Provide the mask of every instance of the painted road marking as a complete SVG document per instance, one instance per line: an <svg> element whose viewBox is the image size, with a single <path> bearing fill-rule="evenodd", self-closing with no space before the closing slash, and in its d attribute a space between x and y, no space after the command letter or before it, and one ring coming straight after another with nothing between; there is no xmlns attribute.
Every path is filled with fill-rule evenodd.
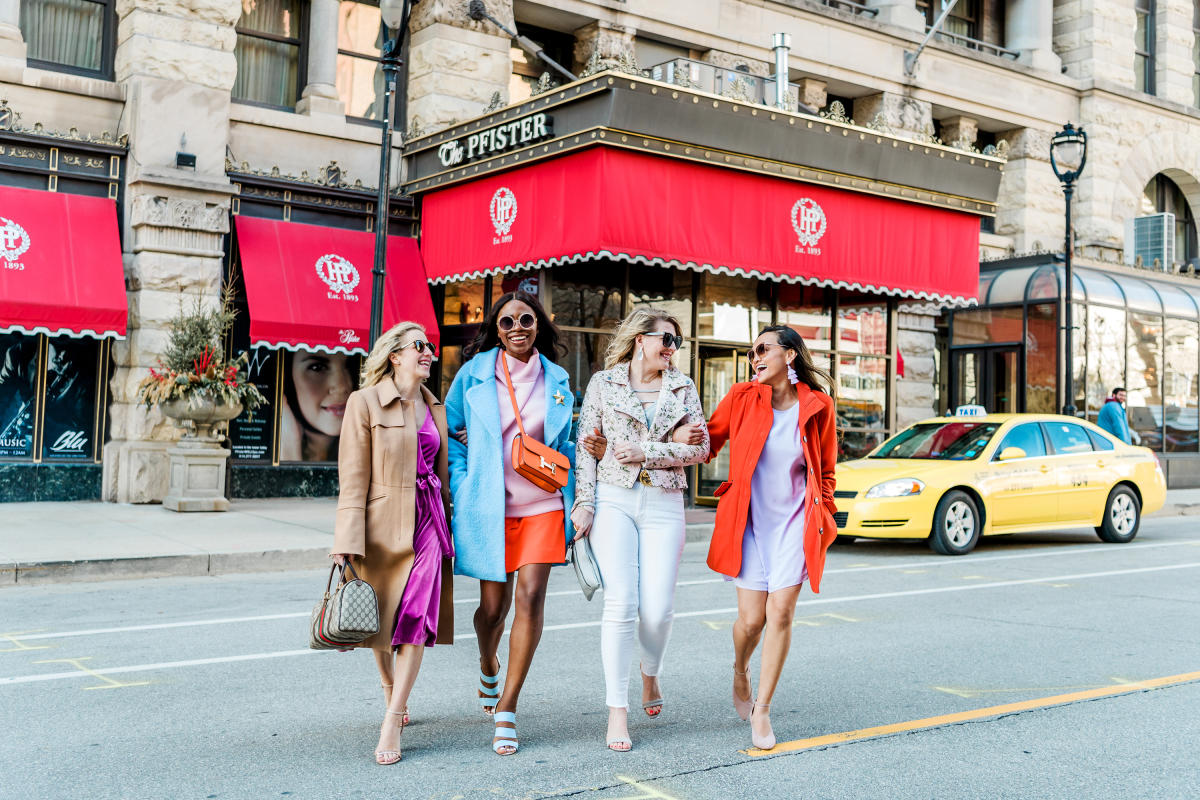
<svg viewBox="0 0 1200 800"><path fill-rule="evenodd" d="M29 639L47 638L37 634L39 631L45 629L38 629L37 631L0 633L0 640L6 640L14 646L12 647L0 649L0 653L5 652L13 652L49 649L56 647L55 645L47 645L31 646L24 644L24 640Z"/></svg>
<svg viewBox="0 0 1200 800"><path fill-rule="evenodd" d="M1200 671L1131 683L1126 683L960 712L846 732L781 743L769 751L753 748L740 752L753 757L761 757L874 738L921 729L933 729L968 721L989 718L1029 710L1064 705L1097 698L1108 697L1200 681Z"/></svg>
<svg viewBox="0 0 1200 800"><path fill-rule="evenodd" d="M640 792L635 795L629 795L619 798L614 798L614 800L678 800L672 796L664 793L632 778L620 775L616 775L617 779Z"/></svg>
<svg viewBox="0 0 1200 800"><path fill-rule="evenodd" d="M80 657L37 661L32 663L38 664L61 663L67 663L77 668L81 674L94 677L102 681L102 685L83 687L84 690L91 690L121 688L150 685L149 681L123 683L109 678L100 671L94 670L81 664L92 657Z"/></svg>
<svg viewBox="0 0 1200 800"><path fill-rule="evenodd" d="M1200 541L1194 542L1189 541L1122 545L1118 546L1098 545L1085 547L1073 546L1040 551L993 556L941 558L932 561L881 565L866 568L825 570L825 575L887 570L899 570L907 574L922 574L925 570L908 570L909 567L961 566L981 561L1009 560L1062 555L1098 553L1125 554L1132 550L1193 545L1200 546ZM52 639L104 634L213 625L225 625L239 623L310 617L310 610L268 615L162 623L134 626L99 628L57 633L40 633L19 636L23 640ZM725 583L724 577L677 582L677 587ZM546 596L579 596L579 590L552 592ZM464 598L454 603L478 603L477 598ZM473 638L474 633L457 635L457 638Z"/></svg>
<svg viewBox="0 0 1200 800"><path fill-rule="evenodd" d="M829 624L830 619L839 622L853 623L860 622L860 619L834 613L827 612L825 613L793 618L793 626L818 627ZM700 623L712 630L719 630L731 628L734 623L734 620L704 620Z"/></svg>
<svg viewBox="0 0 1200 800"><path fill-rule="evenodd" d="M1039 578L959 585L861 595L812 599L798 603L798 607L811 605L854 602L901 597L1027 585L1059 580L1076 580L1196 568L1200 566L1200 562L1058 576L1050 578ZM306 649L192 660L96 670L96 674L114 674L183 667L304 655L325 652ZM80 672L44 675L0 677L0 685L5 685L80 677ZM544 626L544 632L596 627L601 624L599 620L583 622ZM675 618L728 614L738 612L736 607L676 613ZM454 634L457 640L475 639L475 633Z"/></svg>
<svg viewBox="0 0 1200 800"><path fill-rule="evenodd" d="M978 689L936 686L930 687L937 691L968 699L987 694L1054 691L1060 692L1098 688L1112 684L1096 684L1055 687L1034 687ZM1129 685L1137 681L1121 680L1114 678L1112 683Z"/></svg>

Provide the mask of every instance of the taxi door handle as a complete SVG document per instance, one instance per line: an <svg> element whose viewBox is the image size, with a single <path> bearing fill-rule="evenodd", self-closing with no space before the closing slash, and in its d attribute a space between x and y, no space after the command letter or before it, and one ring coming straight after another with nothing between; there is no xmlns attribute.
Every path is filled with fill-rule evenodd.
<svg viewBox="0 0 1200 800"><path fill-rule="evenodd" d="M1050 471L1050 467L1048 465L1042 464L1039 469L1042 473L1046 473Z"/></svg>
<svg viewBox="0 0 1200 800"><path fill-rule="evenodd" d="M1105 465L1105 461L1102 459L1098 459L1097 464L1098 467L1103 468Z"/></svg>

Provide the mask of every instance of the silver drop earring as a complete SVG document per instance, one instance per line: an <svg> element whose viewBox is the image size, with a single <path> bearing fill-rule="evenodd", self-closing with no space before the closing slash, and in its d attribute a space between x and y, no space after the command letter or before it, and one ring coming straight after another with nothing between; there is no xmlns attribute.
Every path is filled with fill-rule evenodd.
<svg viewBox="0 0 1200 800"><path fill-rule="evenodd" d="M644 346L639 346L638 354L635 359L639 361L644 359Z"/></svg>

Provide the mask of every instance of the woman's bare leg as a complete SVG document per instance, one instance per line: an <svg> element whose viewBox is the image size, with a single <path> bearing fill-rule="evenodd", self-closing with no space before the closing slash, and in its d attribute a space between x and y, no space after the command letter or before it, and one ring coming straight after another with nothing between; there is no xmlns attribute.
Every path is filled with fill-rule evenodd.
<svg viewBox="0 0 1200 800"><path fill-rule="evenodd" d="M419 671L425 648L419 645L403 645L398 648L395 656L393 688L389 705L382 724L377 751L400 751L400 743L403 726L403 712L407 705L408 698Z"/></svg>
<svg viewBox="0 0 1200 800"><path fill-rule="evenodd" d="M512 603L513 590L516 580L516 573L511 573L505 582L487 581L480 581L480 604L475 612L473 620L480 656L480 668L485 675L498 675L499 671L498 649L503 633L505 621ZM493 706L484 706L485 711L495 710ZM497 684L485 684L490 690ZM479 696L484 697L483 693L479 691Z"/></svg>
<svg viewBox="0 0 1200 800"><path fill-rule="evenodd" d="M751 719L751 723L758 735L764 735L770 730L769 707L789 651L796 604L802 586L797 585L772 592L766 597L766 630L761 661L759 684L755 709Z"/></svg>
<svg viewBox="0 0 1200 800"><path fill-rule="evenodd" d="M519 695L541 636L543 627L546 589L551 568L550 564L527 564L518 570L515 591L515 612L510 636L509 657L502 695L496 707L497 711L516 712ZM501 748L501 754L506 754L511 748Z"/></svg>
<svg viewBox="0 0 1200 800"><path fill-rule="evenodd" d="M380 650L374 649L373 652L380 677L380 682L385 694L385 708L390 707L390 703L394 684L395 665L395 653L391 650Z"/></svg>
<svg viewBox="0 0 1200 800"><path fill-rule="evenodd" d="M748 675L750 659L760 640L766 621L768 593L764 592L737 588L738 616L733 625L734 667L734 693L740 698L746 701L752 700L752 689Z"/></svg>

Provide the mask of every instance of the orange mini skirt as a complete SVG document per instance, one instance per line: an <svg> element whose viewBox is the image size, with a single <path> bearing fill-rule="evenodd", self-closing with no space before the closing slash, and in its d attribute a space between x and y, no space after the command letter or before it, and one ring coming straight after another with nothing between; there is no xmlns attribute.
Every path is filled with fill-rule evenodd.
<svg viewBox="0 0 1200 800"><path fill-rule="evenodd" d="M526 564L561 564L565 562L564 510L557 510L532 516L505 519L505 570L510 574Z"/></svg>

